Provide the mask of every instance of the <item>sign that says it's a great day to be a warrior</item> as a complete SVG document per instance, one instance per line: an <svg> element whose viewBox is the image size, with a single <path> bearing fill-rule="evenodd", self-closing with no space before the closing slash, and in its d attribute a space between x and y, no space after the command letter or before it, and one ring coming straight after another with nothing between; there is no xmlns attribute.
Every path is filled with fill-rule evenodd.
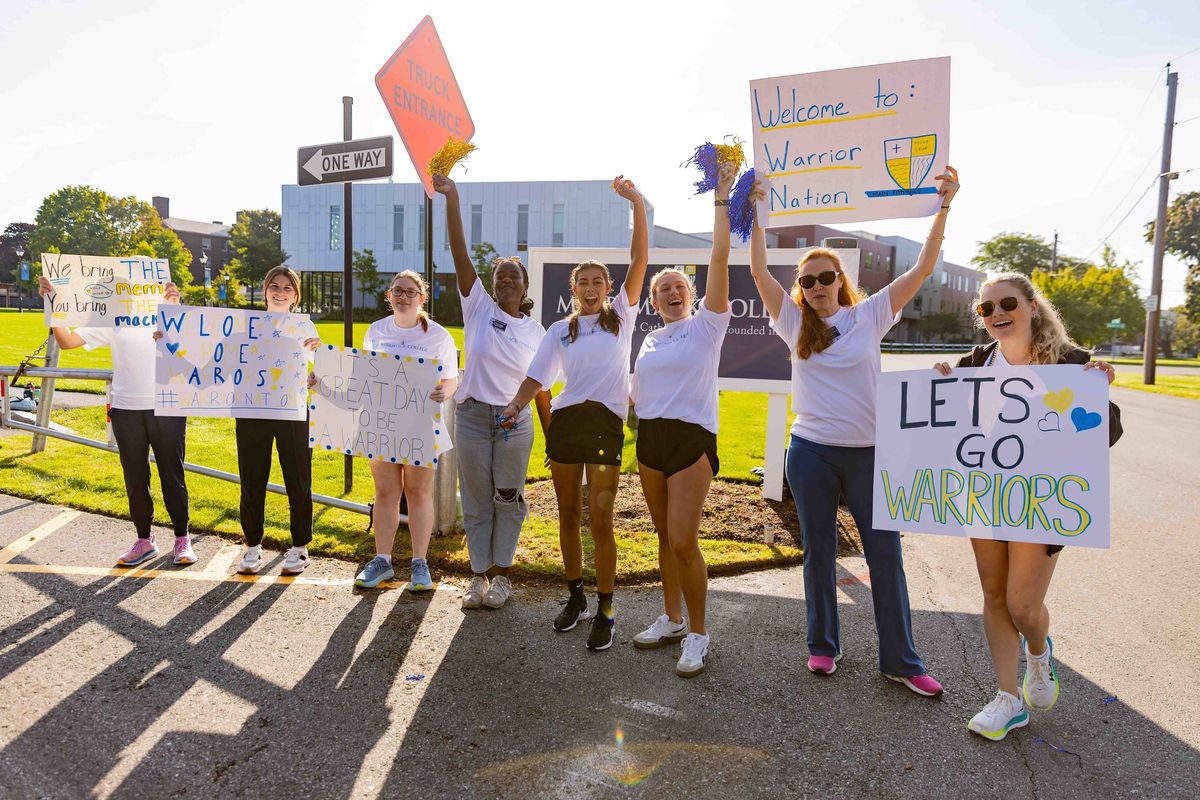
<svg viewBox="0 0 1200 800"><path fill-rule="evenodd" d="M47 253L41 255L43 276L51 283L52 290L44 296L44 320L47 327L100 327L105 328L154 327L156 323L155 313L165 291L165 284L171 280L168 260L139 256L117 257Z"/></svg>
<svg viewBox="0 0 1200 800"><path fill-rule="evenodd" d="M882 373L878 380L873 524L877 528L1040 544L1109 547L1109 413L1107 380L1099 370L1087 371L1078 365L954 369L947 378L933 369Z"/></svg>
<svg viewBox="0 0 1200 800"><path fill-rule="evenodd" d="M317 377L310 401L310 448L358 457L420 467L436 467L442 455L454 446L444 424L441 404L428 399L441 377L445 367L438 359L388 354L384 352L324 345L317 350L313 373Z"/></svg>

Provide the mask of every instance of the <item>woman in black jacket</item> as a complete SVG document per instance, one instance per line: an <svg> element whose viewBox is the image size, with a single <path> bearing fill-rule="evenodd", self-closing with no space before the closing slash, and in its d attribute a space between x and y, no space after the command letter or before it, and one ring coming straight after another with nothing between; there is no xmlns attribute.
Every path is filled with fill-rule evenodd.
<svg viewBox="0 0 1200 800"><path fill-rule="evenodd" d="M1061 546L972 538L972 544L984 596L984 628L1000 688L994 700L971 719L967 728L991 740L1003 739L1009 730L1028 724L1029 715L1026 706L1047 711L1058 699L1059 686L1052 658L1052 645L1049 635L1049 613L1044 602ZM1025 275L1018 273L1001 273L983 284L976 309L981 324L994 341L977 347L957 362L959 367L973 367L1078 364L1104 372L1111 385L1116 373L1111 365L1101 361L1092 362L1090 352L1078 346L1069 337L1056 310ZM1119 409L1110 403L1110 447L1122 433ZM1026 672L1020 695L1016 690L1021 639L1025 641ZM945 376L952 370L947 362L935 366Z"/></svg>

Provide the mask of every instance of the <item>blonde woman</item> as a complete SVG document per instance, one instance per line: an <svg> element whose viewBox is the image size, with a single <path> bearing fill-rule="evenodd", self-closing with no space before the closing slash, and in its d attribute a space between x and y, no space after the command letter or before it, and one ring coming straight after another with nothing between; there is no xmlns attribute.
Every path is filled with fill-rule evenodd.
<svg viewBox="0 0 1200 800"><path fill-rule="evenodd" d="M638 304L648 263L648 226L644 198L631 181L617 176L612 189L634 206L631 262L622 287L611 301L612 281L607 266L591 259L576 266L570 276L574 312L550 326L527 370L527 375L511 402L501 412L504 426L511 426L536 395L553 384L561 371L566 383L564 391L552 400L552 417L545 443L559 509L560 542L569 592L563 611L554 620L555 631L570 631L589 614L583 587L582 504L581 483L586 470L591 533L595 548L598 604L586 645L589 650L602 651L612 647L614 625L613 600L617 556L613 528L614 498L618 488L623 442L623 422L629 406L629 364Z"/></svg>
<svg viewBox="0 0 1200 800"><path fill-rule="evenodd" d="M836 516L840 494L844 494L859 530L869 570L879 648L879 667L885 676L924 696L937 696L943 688L927 671L915 648L899 533L872 527L876 381L881 368L879 344L907 304L934 271L950 206L958 189L957 172L949 166L938 178L941 206L915 265L873 296L863 299L844 273L836 252L820 248L808 251L798 265L791 293L787 292L767 269L764 231L754 223L751 246L751 272L774 329L790 348L792 368L792 407L796 414L786 458L786 476L797 508L805 556L803 569L807 617L808 670L819 675L833 675L842 656L837 604L835 570L837 543ZM753 192L755 199L763 195L761 184Z"/></svg>
<svg viewBox="0 0 1200 800"><path fill-rule="evenodd" d="M394 577L392 550L399 521L399 503L402 494L407 497L412 556L409 591L431 591L434 587L426 557L434 522L433 487L435 470L433 464L401 464L371 459L370 466L375 487L375 494L372 518L377 554L356 577L355 585L370 589ZM428 289L422 277L411 269L396 274L385 293L393 314L372 324L364 337L363 348L370 351L383 351L390 354L439 359L444 368L443 377L428 396L431 402L438 404L451 400L458 384L457 353L455 342L445 328L428 318L423 308L428 296Z"/></svg>
<svg viewBox="0 0 1200 800"><path fill-rule="evenodd" d="M1010 730L1029 724L1028 708L1048 711L1056 702L1061 690L1052 657L1053 647L1049 633L1050 617L1044 600L1062 547L1058 546L972 538L971 542L984 597L984 628L999 686L996 697L969 721L968 729L990 740L1002 740ZM1055 308L1024 274L1004 272L983 283L976 307L979 325L994 339L990 344L978 346L956 363L960 367L977 367L1061 364L1078 364L1101 371L1112 384L1116 370L1105 361L1092 362L1090 352L1078 346L1069 337ZM1110 447L1122 434L1119 409L1110 403ZM1023 638L1026 670L1019 693L1017 679ZM944 376L951 373L948 362L935 365Z"/></svg>

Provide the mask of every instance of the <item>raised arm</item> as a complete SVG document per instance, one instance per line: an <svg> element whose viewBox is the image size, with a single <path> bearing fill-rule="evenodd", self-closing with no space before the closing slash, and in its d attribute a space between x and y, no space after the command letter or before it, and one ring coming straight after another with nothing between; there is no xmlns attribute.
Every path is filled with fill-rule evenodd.
<svg viewBox="0 0 1200 800"><path fill-rule="evenodd" d="M947 165L946 172L934 178L941 183L937 194L941 197L941 207L936 215L924 245L914 266L894 280L889 286L890 300L893 314L899 313L903 308L917 293L926 279L933 273L944 238L945 225L952 200L959 187L957 170Z"/></svg>
<svg viewBox="0 0 1200 800"><path fill-rule="evenodd" d="M74 349L84 345L85 341L81 336L69 328L56 326L49 329L51 333L55 338L60 348L64 350ZM46 277L43 275L38 277L38 292L43 298L49 293L53 292L53 286Z"/></svg>
<svg viewBox="0 0 1200 800"><path fill-rule="evenodd" d="M772 321L777 320L787 292L768 270L765 237L765 231L760 227L755 213L751 236L750 260L752 277ZM766 194L760 180L755 182L750 197L750 202L757 202Z"/></svg>
<svg viewBox="0 0 1200 800"><path fill-rule="evenodd" d="M477 274L468 250L463 228L460 201L455 182L446 176L434 174L432 178L434 190L446 197L446 229L454 264L459 291L464 296L468 295L477 278Z"/></svg>
<svg viewBox="0 0 1200 800"><path fill-rule="evenodd" d="M633 230L631 242L630 265L623 286L628 301L631 306L638 304L644 284L644 279L648 264L648 250L649 232L644 197L631 181L619 175L613 181L613 189L622 197L631 202L633 209Z"/></svg>
<svg viewBox="0 0 1200 800"><path fill-rule="evenodd" d="M737 168L733 163L725 162L719 166L718 182L715 190L714 203L713 243L708 268L704 300L705 308L715 313L723 313L729 309L729 289L728 266L730 246L729 193L736 176Z"/></svg>

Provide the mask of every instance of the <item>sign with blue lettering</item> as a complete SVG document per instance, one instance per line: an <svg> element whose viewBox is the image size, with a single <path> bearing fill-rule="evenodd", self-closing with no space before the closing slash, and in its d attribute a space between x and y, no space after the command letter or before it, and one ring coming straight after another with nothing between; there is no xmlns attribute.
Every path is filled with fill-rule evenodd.
<svg viewBox="0 0 1200 800"><path fill-rule="evenodd" d="M154 327L156 321L155 312L165 291L165 284L171 280L168 260L139 256L118 257L75 255L51 253L42 255L42 272L53 288L44 297L44 320L47 327Z"/></svg>
<svg viewBox="0 0 1200 800"><path fill-rule="evenodd" d="M931 215L940 205L935 178L947 164L949 144L950 58L944 57L756 80L749 83L755 175L769 179L769 189L757 212L765 227L838 223Z"/></svg>
<svg viewBox="0 0 1200 800"><path fill-rule="evenodd" d="M166 416L198 416L297 420L305 420L310 351L304 347L305 340L318 337L308 315L236 309L165 305L159 308L161 337L157 344L156 363L155 414Z"/></svg>

